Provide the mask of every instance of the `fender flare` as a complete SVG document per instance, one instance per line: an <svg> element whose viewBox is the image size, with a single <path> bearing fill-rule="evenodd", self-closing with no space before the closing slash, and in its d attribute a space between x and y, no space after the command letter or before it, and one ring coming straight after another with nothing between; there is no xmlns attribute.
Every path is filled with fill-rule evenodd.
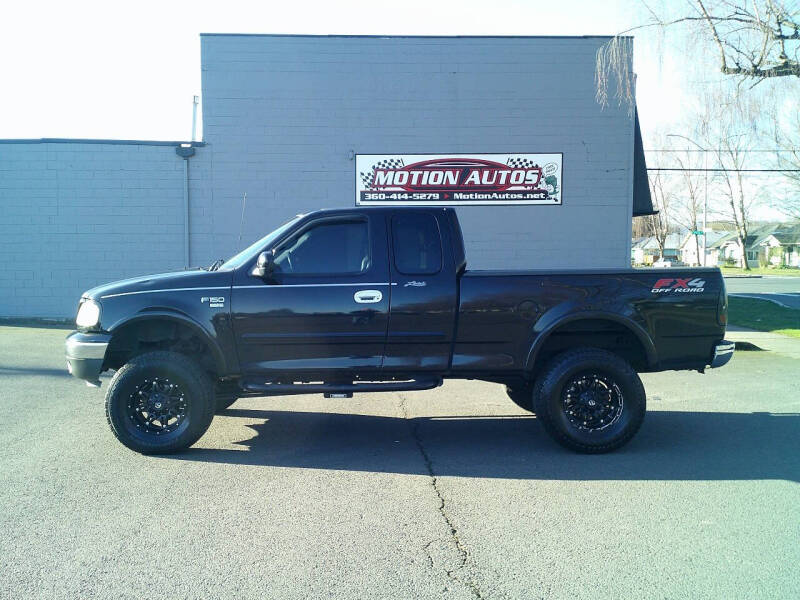
<svg viewBox="0 0 800 600"><path fill-rule="evenodd" d="M123 327L138 322L142 322L152 320L166 320L175 322L188 327L195 332L211 351L215 366L219 375L225 375L228 371L227 362L221 348L211 333L210 333L197 321L180 312L161 309L150 311L140 312L114 323L108 330L113 339L114 333Z"/></svg>
<svg viewBox="0 0 800 600"><path fill-rule="evenodd" d="M640 325L630 318L612 312L598 311L579 311L566 314L546 325L532 341L525 361L525 372L530 373L533 369L541 349L556 329L567 323L581 320L596 319L613 321L621 325L631 332L638 339L645 351L647 364L651 368L658 364L658 354L654 343L648 332Z"/></svg>

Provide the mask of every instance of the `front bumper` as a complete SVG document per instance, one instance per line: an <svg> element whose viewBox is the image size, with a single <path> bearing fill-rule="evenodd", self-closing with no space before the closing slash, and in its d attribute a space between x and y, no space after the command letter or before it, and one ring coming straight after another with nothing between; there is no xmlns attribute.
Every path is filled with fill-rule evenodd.
<svg viewBox="0 0 800 600"><path fill-rule="evenodd" d="M713 357L710 366L714 368L722 367L730 361L733 356L735 349L735 342L724 340L715 345Z"/></svg>
<svg viewBox="0 0 800 600"><path fill-rule="evenodd" d="M66 357L68 370L70 374L77 378L84 380L91 385L100 386L99 377L105 357L106 351L111 338L111 334L74 332L66 338Z"/></svg>

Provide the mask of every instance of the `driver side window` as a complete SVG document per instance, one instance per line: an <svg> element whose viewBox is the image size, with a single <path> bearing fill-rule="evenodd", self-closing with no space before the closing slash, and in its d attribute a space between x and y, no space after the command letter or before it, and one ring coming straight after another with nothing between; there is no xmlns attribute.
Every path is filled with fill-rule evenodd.
<svg viewBox="0 0 800 600"><path fill-rule="evenodd" d="M358 274L368 271L370 264L370 256L368 224L364 218L355 220L325 221L311 226L289 240L275 251L275 263L280 273L301 275Z"/></svg>

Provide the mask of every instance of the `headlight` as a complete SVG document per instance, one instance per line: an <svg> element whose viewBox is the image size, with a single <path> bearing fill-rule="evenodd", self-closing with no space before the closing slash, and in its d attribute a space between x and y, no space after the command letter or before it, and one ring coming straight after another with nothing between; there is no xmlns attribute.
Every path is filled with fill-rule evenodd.
<svg viewBox="0 0 800 600"><path fill-rule="evenodd" d="M77 326L82 327L92 327L98 325L100 314L100 306L94 301L90 299L86 299L79 307L76 319Z"/></svg>

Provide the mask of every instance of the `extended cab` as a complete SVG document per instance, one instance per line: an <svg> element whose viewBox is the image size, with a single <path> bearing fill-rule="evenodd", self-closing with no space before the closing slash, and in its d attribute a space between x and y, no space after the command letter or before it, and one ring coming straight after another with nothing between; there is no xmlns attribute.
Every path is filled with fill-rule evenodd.
<svg viewBox="0 0 800 600"><path fill-rule="evenodd" d="M460 226L452 208L376 208L326 209L293 219L233 257L210 268L136 278L96 287L81 296L76 322L79 329L66 339L66 354L70 373L97 386L101 371L116 370L106 392L106 411L112 430L123 444L142 453L163 453L187 448L203 435L215 414L243 395L321 394L350 397L353 393L428 389L438 387L444 378L480 379L505 385L511 401L536 414L548 433L563 445L581 452L604 452L626 444L638 430L645 414L645 394L638 372L723 366L733 356L733 343L724 341L728 299L719 269L696 268L648 270L468 271Z"/></svg>

